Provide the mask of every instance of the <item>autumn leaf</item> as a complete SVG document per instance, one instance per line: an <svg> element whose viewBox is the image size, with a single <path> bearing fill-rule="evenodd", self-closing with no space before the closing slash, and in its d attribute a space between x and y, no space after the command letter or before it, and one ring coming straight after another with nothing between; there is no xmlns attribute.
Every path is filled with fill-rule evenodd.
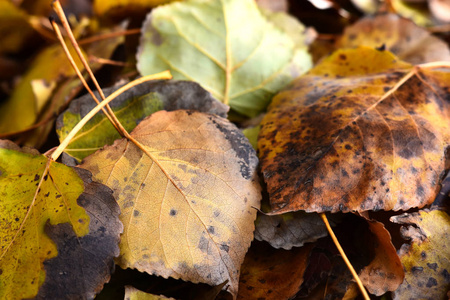
<svg viewBox="0 0 450 300"><path fill-rule="evenodd" d="M239 285L238 299L272 299L276 300L281 299L291 299L298 292L303 281L303 275L307 267L309 255L313 247L313 243L299 248L295 248L290 251L284 250L278 250L271 247L266 243L260 242L254 242L250 248L245 258L242 268L242 272Z"/></svg>
<svg viewBox="0 0 450 300"><path fill-rule="evenodd" d="M205 112L218 114L226 118L227 107L215 99L197 83L181 81L157 81L143 83L120 95L109 104L116 116L127 131L133 130L139 122L147 116L162 109L173 110L190 108ZM83 128L70 142L65 152L79 161L106 145L112 144L115 140L120 138L119 134L104 114L100 112L86 124ZM57 118L56 130L61 143L79 121L96 105L89 94L73 100L67 110ZM120 87L112 87L103 90L105 96L108 96ZM95 96L99 98L97 91Z"/></svg>
<svg viewBox="0 0 450 300"><path fill-rule="evenodd" d="M258 144L263 175L269 192L272 210L276 214L300 210L320 212L328 211L406 210L412 207L422 207L432 202L436 195L441 174L444 170L445 150L449 142L449 104L446 100L449 89L450 75L445 70L417 69L412 71L411 66L398 60L388 52L362 48L337 51L307 74L299 78L289 87L274 98L262 123Z"/></svg>
<svg viewBox="0 0 450 300"><path fill-rule="evenodd" d="M368 221L370 231L371 231L374 236L374 248L375 256L371 263L362 270L359 275L360 279L371 294L378 296L384 295L387 291L395 291L403 281L404 277L404 272L401 262L391 241L391 236L382 223L374 220Z"/></svg>
<svg viewBox="0 0 450 300"><path fill-rule="evenodd" d="M258 215L255 225L255 239L262 241L267 241L272 247L289 250L293 247L300 247L309 242L313 242L322 237L326 236L328 233L326 227L318 214L301 212L287 213L273 216L262 214Z"/></svg>
<svg viewBox="0 0 450 300"><path fill-rule="evenodd" d="M144 292L137 289L131 286L125 286L125 295L124 299L127 300L158 300L169 299L176 300L173 298L169 298L162 295L155 295Z"/></svg>
<svg viewBox="0 0 450 300"><path fill-rule="evenodd" d="M159 111L149 116L132 131L131 136L141 144L140 148L126 139L122 139L86 158L81 166L91 171L95 179L111 187L122 210L121 219L125 227L120 246L121 255L117 262L123 268L134 268L152 274L214 285L229 281L226 287L235 296L237 292L240 265L253 237L254 222L261 195L256 173L257 158L253 149L239 130L224 118L199 112L179 110L174 112Z"/></svg>
<svg viewBox="0 0 450 300"><path fill-rule="evenodd" d="M89 171L74 169L51 161L48 173L42 178L48 159L34 150L22 150L10 142L2 141L0 151L0 189L2 193L0 200L0 247L0 299L19 299L35 297L60 299L70 294L80 298L93 298L102 288L104 283L108 281L114 266L113 258L118 255L118 242L122 226L118 219L119 209L112 196L111 190L100 184L91 182Z"/></svg>
<svg viewBox="0 0 450 300"><path fill-rule="evenodd" d="M411 240L411 244L404 244L401 248L399 253L405 272L405 279L398 289L393 294L393 299L403 299L407 298L424 299L442 299L446 298L450 283L449 268L450 270L450 252L447 243L449 239L450 225L450 217L446 212L438 210L423 210L416 213L407 213L397 216L391 217L391 221L401 224L411 225L407 227L402 227L401 232L404 238Z"/></svg>
<svg viewBox="0 0 450 300"><path fill-rule="evenodd" d="M33 80L43 80L48 86L62 81L62 79L75 75L75 71L71 68L69 61L65 58L65 54L59 45L53 45L40 52L31 65L26 74L22 77L20 82L17 86L9 99L0 105L0 133L6 133L19 131L28 127L35 122L44 105L42 104L43 100L36 102L32 84ZM71 46L70 50L73 56L75 52ZM82 67L80 62L77 67Z"/></svg>
<svg viewBox="0 0 450 300"><path fill-rule="evenodd" d="M368 16L361 19L353 25L346 28L338 44L338 48L363 46L367 46L375 48L382 47L396 55L399 59L413 64L417 64L438 61L450 61L450 51L448 45L442 40L434 36L427 30L418 26L411 21L400 17L394 14L386 14L375 16Z"/></svg>
<svg viewBox="0 0 450 300"><path fill-rule="evenodd" d="M231 109L243 115L253 117L266 108L272 96L294 78L303 73L311 67L311 60L305 46L298 43L299 36L283 30L276 24L288 22L292 31L297 33L303 31L300 24L286 15L277 14L277 21L272 22L261 13L254 1L248 0L205 1L192 0L156 8L150 13L143 25L140 49L137 55L137 67L142 76L170 69L175 79L197 81L216 98L226 104L230 105Z"/></svg>

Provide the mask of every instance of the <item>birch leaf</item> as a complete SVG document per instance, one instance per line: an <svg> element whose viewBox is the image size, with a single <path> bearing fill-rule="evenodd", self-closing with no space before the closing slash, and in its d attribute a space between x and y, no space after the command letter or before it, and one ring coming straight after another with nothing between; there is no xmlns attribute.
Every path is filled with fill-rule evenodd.
<svg viewBox="0 0 450 300"><path fill-rule="evenodd" d="M281 88L311 67L311 59L304 45L298 45L299 37L293 38L290 33L278 27L262 14L253 0L217 0L209 1L192 0L183 2L177 2L154 9L148 16L143 26L140 47L137 56L137 67L142 76L170 69L174 79L191 80L199 83L219 100L226 104L230 105L231 109L243 115L253 117L265 109L273 95ZM294 24L289 27L293 31L302 32L303 27L291 18ZM285 23L277 17L277 22Z"/></svg>
<svg viewBox="0 0 450 300"><path fill-rule="evenodd" d="M91 171L96 180L107 185L113 189L122 211L121 219L125 227L120 246L121 255L117 262L123 268L134 268L147 273L189 281L218 285L228 280L229 284L223 287L236 296L238 286L239 270L253 236L255 218L261 195L256 172L257 160L255 152L238 128L224 118L199 112L179 110L174 112L159 111L146 118L130 134L141 144L140 148L125 139L117 140L112 146L108 146L85 159L81 166Z"/></svg>

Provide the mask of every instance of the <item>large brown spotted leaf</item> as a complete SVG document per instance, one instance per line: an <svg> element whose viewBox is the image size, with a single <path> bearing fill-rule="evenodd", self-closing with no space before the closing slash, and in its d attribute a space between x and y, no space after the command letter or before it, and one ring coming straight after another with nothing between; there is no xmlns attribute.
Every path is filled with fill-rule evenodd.
<svg viewBox="0 0 450 300"><path fill-rule="evenodd" d="M438 182L444 169L445 157L444 153L450 139L449 98L450 73L444 70L417 69L414 73L409 73L412 69L410 65L400 61L387 51L379 51L368 48L349 49L336 52L275 97L263 121L258 143L263 175L268 187L273 213L301 210L320 212L329 211L404 210L414 207L421 207L432 202L438 191ZM403 77L412 74L408 79Z"/></svg>
<svg viewBox="0 0 450 300"><path fill-rule="evenodd" d="M228 284L224 287L236 297L240 266L253 238L254 222L261 195L256 173L257 159L255 152L238 128L227 120L218 116L192 111L179 110L171 112L159 111L146 118L130 134L141 144L140 148L126 139L117 140L112 146L107 146L86 158L81 166L91 171L95 179L111 187L121 208L121 219L124 225L124 231L120 245L121 253L117 263L123 268L134 268L151 274L213 285L218 285L228 280Z"/></svg>

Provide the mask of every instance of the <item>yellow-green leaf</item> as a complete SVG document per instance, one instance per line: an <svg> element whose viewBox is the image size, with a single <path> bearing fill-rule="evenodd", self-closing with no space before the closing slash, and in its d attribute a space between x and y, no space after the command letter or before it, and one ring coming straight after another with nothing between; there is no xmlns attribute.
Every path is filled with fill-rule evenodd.
<svg viewBox="0 0 450 300"><path fill-rule="evenodd" d="M240 266L253 237L254 222L261 195L256 171L257 163L256 153L238 128L224 118L194 111L177 110L172 112L160 111L149 116L134 129L131 135L141 144L140 148L126 139L122 139L86 158L81 166L91 171L95 179L111 187L122 210L121 219L125 227L120 246L121 255L117 262L123 268L133 268L160 276L218 285L228 280L227 289L235 296L237 292Z"/></svg>
<svg viewBox="0 0 450 300"><path fill-rule="evenodd" d="M246 116L255 116L266 108L272 96L294 78L302 74L311 67L311 59L300 35L303 29L302 25L285 15L281 18L278 13L273 22L262 14L253 0L217 0L207 1L192 0L173 3L155 9L149 14L143 26L140 48L137 57L137 68L143 76L170 69L175 79L191 80L199 83L219 100L228 105L235 111ZM288 32L276 25L290 23Z"/></svg>
<svg viewBox="0 0 450 300"><path fill-rule="evenodd" d="M21 299L34 297L51 299L61 299L70 294L80 298L93 298L101 289L104 283L108 281L114 266L113 258L118 255L118 241L122 226L118 219L119 209L112 196L111 190L100 184L91 181L89 172L68 167L51 161L48 173L42 177L49 158L34 151L27 150L23 152L11 142L0 141L0 275L0 299Z"/></svg>
<svg viewBox="0 0 450 300"><path fill-rule="evenodd" d="M406 213L402 215L392 217L391 221L401 224L411 225L407 227L402 227L401 232L404 238L411 240L410 244L404 244L399 251L399 253L405 272L405 278L403 282L393 295L393 299L446 299L450 284L450 249L448 244L450 228L450 217L446 212L438 210L423 210L416 213Z"/></svg>
<svg viewBox="0 0 450 300"><path fill-rule="evenodd" d="M131 286L125 286L125 295L124 300L157 300L170 299L175 300L174 298L170 298L160 295L156 295L147 293L139 290Z"/></svg>

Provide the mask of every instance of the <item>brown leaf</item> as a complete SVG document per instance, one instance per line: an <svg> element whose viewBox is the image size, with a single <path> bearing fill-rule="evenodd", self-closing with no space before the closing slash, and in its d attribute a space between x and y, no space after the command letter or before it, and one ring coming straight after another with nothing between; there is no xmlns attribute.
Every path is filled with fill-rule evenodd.
<svg viewBox="0 0 450 300"><path fill-rule="evenodd" d="M235 296L237 292L240 266L253 237L254 222L261 195L256 172L257 160L255 152L238 128L227 120L218 116L192 111L177 110L172 112L160 111L152 114L140 123L130 134L140 143L140 148L124 138L86 158L81 167L91 170L95 179L111 187L122 210L121 219L125 227L120 246L121 255L117 263L124 268L131 268L165 277L178 278L196 283L201 282L216 286L228 280L227 288Z"/></svg>
<svg viewBox="0 0 450 300"><path fill-rule="evenodd" d="M450 217L446 212L438 210L423 210L416 213L407 213L397 216L392 217L391 221L401 224L408 224L412 226L402 227L401 232L405 239L411 239L411 244L404 244L400 249L399 253L405 272L405 280L393 294L393 299L444 299L450 287L450 251L448 246L450 227Z"/></svg>
<svg viewBox="0 0 450 300"><path fill-rule="evenodd" d="M391 236L382 223L375 221L368 221L370 231L372 232L375 238L375 257L370 264L363 269L360 273L359 276L369 293L380 296L388 291L395 291L402 282L404 277L404 273L402 265L395 248L391 242Z"/></svg>
<svg viewBox="0 0 450 300"><path fill-rule="evenodd" d="M392 52L400 59L413 64L417 64L438 61L450 61L450 50L447 44L440 39L430 34L430 32L423 28L418 26L410 20L401 17L395 14L385 14L376 16L368 16L360 20L351 26L346 28L342 37L338 44L338 47L349 47L367 46L375 48L385 47L385 49Z"/></svg>
<svg viewBox="0 0 450 300"><path fill-rule="evenodd" d="M268 300L273 299L289 299L296 295L303 281L303 275L306 269L310 253L314 244L309 244L303 247L298 247L288 251L280 249L275 249L263 242L254 242L248 252L243 263L239 286L238 299L264 299Z"/></svg>
<svg viewBox="0 0 450 300"><path fill-rule="evenodd" d="M445 164L445 150L450 140L449 111L450 106L448 100L450 74L444 70L419 69L410 74L411 66L398 60L388 52L362 48L337 51L307 74L299 78L288 88L275 97L263 121L258 143L263 175L266 182L274 215L299 210L320 212L329 211L404 210L414 207L422 207L432 202L438 191L438 183ZM408 73L411 77L401 81Z"/></svg>
<svg viewBox="0 0 450 300"><path fill-rule="evenodd" d="M273 216L262 214L258 215L255 225L255 238L260 241L267 241L273 247L289 250L293 247L300 247L309 242L313 242L322 237L326 236L328 233L326 228L322 220L318 214L301 212L296 212Z"/></svg>

